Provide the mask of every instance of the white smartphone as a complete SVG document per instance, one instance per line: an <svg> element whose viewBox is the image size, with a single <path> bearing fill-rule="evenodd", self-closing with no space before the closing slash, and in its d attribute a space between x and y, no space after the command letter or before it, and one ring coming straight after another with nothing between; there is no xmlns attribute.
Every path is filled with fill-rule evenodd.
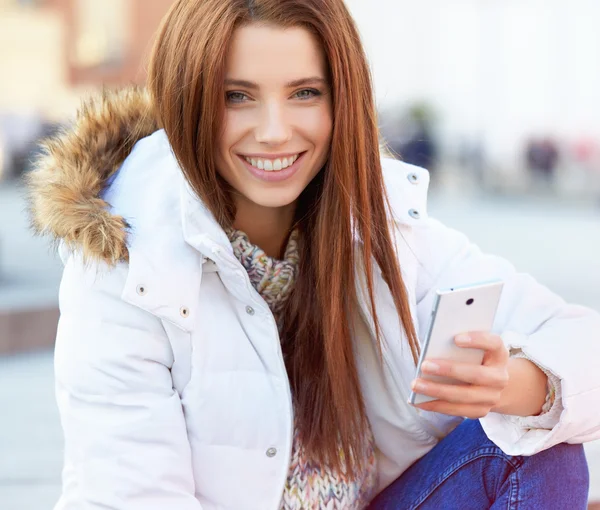
<svg viewBox="0 0 600 510"><path fill-rule="evenodd" d="M432 319L420 357L415 378L422 378L445 384L462 384L455 379L421 373L422 362L426 359L443 359L480 365L483 361L484 351L480 349L465 348L457 346L454 339L458 334L474 331L488 331L492 329L504 282L499 280L495 280L437 291L432 313ZM412 404L417 404L435 400L435 398L419 394L412 391L408 400Z"/></svg>

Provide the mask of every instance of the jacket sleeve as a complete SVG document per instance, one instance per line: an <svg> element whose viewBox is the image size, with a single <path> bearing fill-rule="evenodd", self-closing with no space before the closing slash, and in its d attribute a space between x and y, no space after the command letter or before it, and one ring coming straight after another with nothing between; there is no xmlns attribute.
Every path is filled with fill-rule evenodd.
<svg viewBox="0 0 600 510"><path fill-rule="evenodd" d="M518 273L510 263L500 257L484 254L461 233L447 227L433 218L428 218L419 226L414 228L420 268L417 289L417 308L419 328L422 332L428 327L433 300L437 289L501 278L505 284L493 331L501 336L512 353L519 353L561 382L552 418L543 425L534 417L518 417L492 413L481 419L481 424L489 438L509 455L532 455L562 442L580 443L600 438L600 373L597 369L597 361L600 357L600 314L584 307L569 304L526 274Z"/></svg>
<svg viewBox="0 0 600 510"><path fill-rule="evenodd" d="M60 290L60 318L55 351L55 375L57 400L65 439L65 451L62 495L54 510L162 510L166 508L181 510L202 510L195 495L191 455L181 403L173 384L170 372L173 356L168 339L160 321L146 312L124 302L120 297L127 271L125 263L112 269L96 265L86 268L72 255L66 264Z"/></svg>

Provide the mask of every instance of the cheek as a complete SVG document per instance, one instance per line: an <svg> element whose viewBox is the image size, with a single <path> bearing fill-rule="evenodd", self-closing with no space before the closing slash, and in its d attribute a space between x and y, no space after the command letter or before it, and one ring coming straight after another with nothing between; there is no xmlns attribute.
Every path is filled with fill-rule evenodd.
<svg viewBox="0 0 600 510"><path fill-rule="evenodd" d="M314 109L307 109L299 113L296 119L297 125L306 138L312 141L318 149L322 149L324 145L328 146L331 140L333 128L332 114L327 108L316 108Z"/></svg>
<svg viewBox="0 0 600 510"><path fill-rule="evenodd" d="M333 123L331 109L326 106L313 108L301 108L289 113L288 121L305 139L309 140L319 149L326 149L331 142ZM220 152L225 156L229 153L232 147L246 136L256 125L256 112L250 109L244 110L228 110L223 118L224 127L220 142Z"/></svg>
<svg viewBox="0 0 600 510"><path fill-rule="evenodd" d="M219 149L222 155L226 155L230 150L243 136L245 130L244 123L244 119L239 114L239 112L233 111L227 111L223 119L223 130L220 138Z"/></svg>

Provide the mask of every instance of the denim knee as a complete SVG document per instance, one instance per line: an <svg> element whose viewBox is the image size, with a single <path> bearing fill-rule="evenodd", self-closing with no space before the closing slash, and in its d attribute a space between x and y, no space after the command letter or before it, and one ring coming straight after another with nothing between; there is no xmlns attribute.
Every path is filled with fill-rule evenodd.
<svg viewBox="0 0 600 510"><path fill-rule="evenodd" d="M545 451L549 462L558 463L565 469L569 469L570 471L581 472L588 470L587 460L585 454L584 448L582 444L574 444L562 443L540 453L536 455L542 455Z"/></svg>
<svg viewBox="0 0 600 510"><path fill-rule="evenodd" d="M501 508L536 510L552 508L574 510L585 510L589 486L589 475L582 445L561 444L532 456L511 456L505 453L488 438L478 420L465 420L432 450L412 466L377 497L369 509L421 509L458 508L462 509Z"/></svg>
<svg viewBox="0 0 600 510"><path fill-rule="evenodd" d="M523 474L531 476L536 475L545 479L550 483L554 480L560 480L563 486L575 490L583 492L587 495L589 488L589 471L584 449L582 444L572 444L562 443L529 457L523 457L523 464L520 469Z"/></svg>
<svg viewBox="0 0 600 510"><path fill-rule="evenodd" d="M462 451L454 467L473 459L478 458L488 465L488 470L500 478L490 484L497 487L496 483L505 476L510 479L516 491L514 497L524 503L523 507L527 508L526 504L533 504L532 508L543 508L543 504L555 505L545 508L554 508L585 509L589 491L589 471L583 445L563 443L554 446L531 456L511 456L505 453L487 437L478 420L466 420L452 433L456 435L453 442L457 450ZM535 501L544 503L540 506L535 506Z"/></svg>

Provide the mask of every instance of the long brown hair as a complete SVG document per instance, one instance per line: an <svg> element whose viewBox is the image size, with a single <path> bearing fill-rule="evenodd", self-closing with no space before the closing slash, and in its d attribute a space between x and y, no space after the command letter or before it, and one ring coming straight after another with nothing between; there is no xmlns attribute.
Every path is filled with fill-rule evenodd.
<svg viewBox="0 0 600 510"><path fill-rule="evenodd" d="M368 63L354 22L342 0L177 0L165 19L152 55L149 84L159 121L166 132L186 177L195 191L223 226L231 225L236 215L230 189L219 176L215 163L215 149L220 132L224 109L224 57L235 29L255 21L283 27L301 26L318 36L328 62L333 98L333 135L330 155L324 168L305 190L299 200L296 226L301 230L300 261L297 283L287 305L281 338L294 399L296 418L307 452L314 460L326 462L337 469L352 475L362 464L361 452L366 445L367 421L351 338L353 314L357 305L355 267L364 260L364 274L378 345L382 342L374 301L372 259L377 263L389 288L415 360L419 349L407 297L389 227L389 206L384 187L380 158L376 112Z"/></svg>

